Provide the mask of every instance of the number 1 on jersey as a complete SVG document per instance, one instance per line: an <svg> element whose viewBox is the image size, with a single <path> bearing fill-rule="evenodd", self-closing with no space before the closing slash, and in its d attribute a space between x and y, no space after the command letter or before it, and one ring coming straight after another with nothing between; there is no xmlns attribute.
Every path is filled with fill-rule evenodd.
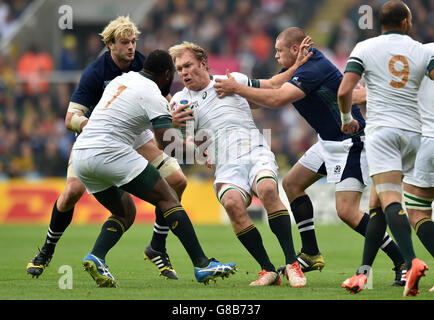
<svg viewBox="0 0 434 320"><path fill-rule="evenodd" d="M108 102L104 107L104 108L108 108L111 103L124 91L127 87L123 85L122 85L118 87L117 92L112 98L112 99L108 101Z"/></svg>
<svg viewBox="0 0 434 320"><path fill-rule="evenodd" d="M399 81L391 80L390 85L394 88L401 88L405 86L408 81L409 77L409 65L408 61L405 56L397 55L391 58L389 62L389 72L394 76L401 78L401 81ZM396 67L396 63L398 62L402 63L403 67L402 70L397 70Z"/></svg>

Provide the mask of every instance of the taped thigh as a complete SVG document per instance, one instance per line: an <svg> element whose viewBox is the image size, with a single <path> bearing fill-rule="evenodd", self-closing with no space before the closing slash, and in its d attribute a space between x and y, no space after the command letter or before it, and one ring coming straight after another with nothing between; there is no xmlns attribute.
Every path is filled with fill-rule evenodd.
<svg viewBox="0 0 434 320"><path fill-rule="evenodd" d="M151 162L154 167L158 170L159 170L160 174L163 178L165 178L169 176L180 169L180 168L179 164L175 158L170 157L166 154L163 151L163 153Z"/></svg>
<svg viewBox="0 0 434 320"><path fill-rule="evenodd" d="M276 189L278 185L278 183L277 178L274 172L270 170L266 169L259 171L255 178L254 184L255 186L254 191L255 189L256 196L259 196L257 195L258 191L258 187L259 183L265 180L272 180L276 185Z"/></svg>
<svg viewBox="0 0 434 320"><path fill-rule="evenodd" d="M245 202L247 208L250 205L251 201L251 196L248 194L243 190L237 186L232 184L224 184L220 189L220 190L218 193L217 198L221 204L224 197L227 193L228 191L233 190L238 191L241 195Z"/></svg>
<svg viewBox="0 0 434 320"><path fill-rule="evenodd" d="M375 186L376 193L378 194L382 192L395 192L402 193L402 188L401 184L387 183L383 183Z"/></svg>
<svg viewBox="0 0 434 320"><path fill-rule="evenodd" d="M425 198L418 196L415 195L408 192L404 192L404 197L405 205L407 209L422 210L431 211L432 209L432 203L434 199L432 198Z"/></svg>

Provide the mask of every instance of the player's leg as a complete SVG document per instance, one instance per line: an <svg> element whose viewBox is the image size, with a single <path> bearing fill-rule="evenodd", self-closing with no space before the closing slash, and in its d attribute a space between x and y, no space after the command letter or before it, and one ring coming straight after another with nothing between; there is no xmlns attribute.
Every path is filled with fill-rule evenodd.
<svg viewBox="0 0 434 320"><path fill-rule="evenodd" d="M261 201L267 212L268 220L271 230L275 234L284 253L285 259L285 266L282 271L292 287L304 287L306 284L306 279L301 270L295 253L291 228L291 220L287 209L281 200L278 191L278 183L276 175L273 171L265 169L258 172L255 178L252 189Z"/></svg>
<svg viewBox="0 0 434 320"><path fill-rule="evenodd" d="M82 196L85 190L86 189L74 173L70 158L68 165L66 184L65 189L54 204L52 211L49 227L44 244L38 254L27 264L27 273L31 274L34 277L39 277L51 260L55 250L56 245L72 220L75 205Z"/></svg>
<svg viewBox="0 0 434 320"><path fill-rule="evenodd" d="M420 240L433 257L434 255L434 224L432 220L432 203L434 199L434 138L421 136L421 144L417 154L414 166L414 171L412 176L406 176L404 179L404 198L409 217L410 222Z"/></svg>
<svg viewBox="0 0 434 320"><path fill-rule="evenodd" d="M402 206L402 188L401 184L402 176L402 171L391 171L372 176L376 192L380 199L383 211L385 212L386 221L391 231L394 238L397 243L404 258L407 266L406 284L404 290L404 296L411 295L417 295L418 291L418 282L421 276L423 276L427 267L425 263L416 257L412 242L411 233L411 229L409 221L405 211Z"/></svg>
<svg viewBox="0 0 434 320"><path fill-rule="evenodd" d="M343 181L336 184L336 207L338 215L344 222L361 235L365 237L370 219L370 215L360 210L360 202L363 190L366 187L357 178L348 178ZM394 264L393 270L397 273L394 281L391 285L395 286L403 286L405 283L402 278L406 271L404 264L404 260L396 244L387 233L383 233L384 236L379 244L381 249L390 257ZM375 204L375 200L373 198L371 205L372 209ZM368 243L373 240L367 238ZM374 243L377 244L377 240L376 237Z"/></svg>
<svg viewBox="0 0 434 320"><path fill-rule="evenodd" d="M432 219L432 203L434 199L434 187L426 188L422 188L405 183L404 184L404 196L407 212L408 210L409 221L422 243L434 258L434 223Z"/></svg>
<svg viewBox="0 0 434 320"><path fill-rule="evenodd" d="M169 228L164 220L159 208L156 207L156 219L154 225L154 229L151 241L145 248L145 258L152 262L159 270L161 275L162 275L169 279L179 279L171 264L169 257L166 251L166 240L169 232ZM161 151L160 155L155 158L151 163L157 168L161 176L166 180L169 185L176 193L180 200L187 184L187 180L180 167L176 159L168 156Z"/></svg>
<svg viewBox="0 0 434 320"><path fill-rule="evenodd" d="M247 212L246 208L250 201L250 196L246 191L239 187L232 184L221 183L217 183L216 186L217 197L225 209L231 222L234 232L238 239L260 266L262 271L258 274L262 276L257 280L251 283L252 286L276 285L280 284L280 278L274 266L271 262L262 241L262 237L250 218Z"/></svg>
<svg viewBox="0 0 434 320"><path fill-rule="evenodd" d="M83 262L84 270L89 273L99 287L119 287L118 283L114 277L110 272L106 263L106 256L110 249L116 245L116 244L133 223L136 215L136 210L134 202L129 194L113 186L102 191L94 193L93 196L107 209L111 212L111 216L105 221L90 253L83 258Z"/></svg>
<svg viewBox="0 0 434 320"><path fill-rule="evenodd" d="M312 202L305 191L308 187L320 179L323 175L309 169L303 165L298 161L283 178L282 185L289 200L292 212L300 234L302 245L301 252L297 257L303 272L315 270L322 270L325 264L322 256L318 247L314 226L314 214Z"/></svg>
<svg viewBox="0 0 434 320"><path fill-rule="evenodd" d="M225 264L221 263L212 258L208 259L201 247L192 224L187 214L181 205L175 192L160 175L158 171L149 163L144 170L135 178L120 188L160 208L162 216L172 232L177 236L186 250L195 268L195 274L197 281L207 283L209 280L219 276L227 276L235 271L235 263Z"/></svg>

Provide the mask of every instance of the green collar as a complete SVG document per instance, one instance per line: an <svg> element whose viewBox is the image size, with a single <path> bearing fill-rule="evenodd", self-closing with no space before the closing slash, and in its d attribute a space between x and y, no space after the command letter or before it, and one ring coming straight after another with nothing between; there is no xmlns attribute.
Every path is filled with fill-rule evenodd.
<svg viewBox="0 0 434 320"><path fill-rule="evenodd" d="M390 30L392 31L388 31L384 33L383 34L383 35L394 34L396 34L405 35L405 34L399 31L395 30Z"/></svg>
<svg viewBox="0 0 434 320"><path fill-rule="evenodd" d="M149 75L142 71L139 71L139 75L140 74L146 78L149 78L147 79L151 80L155 82L153 78Z"/></svg>

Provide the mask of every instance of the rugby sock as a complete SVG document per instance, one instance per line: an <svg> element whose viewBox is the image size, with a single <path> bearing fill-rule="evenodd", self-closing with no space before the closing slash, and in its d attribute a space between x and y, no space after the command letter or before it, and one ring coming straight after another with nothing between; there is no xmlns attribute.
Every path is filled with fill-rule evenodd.
<svg viewBox="0 0 434 320"><path fill-rule="evenodd" d="M43 248L47 250L51 255L54 251L57 243L72 220L74 209L74 207L70 210L66 212L62 212L57 209L57 199L52 210L52 214L46 238Z"/></svg>
<svg viewBox="0 0 434 320"><path fill-rule="evenodd" d="M270 271L276 271L274 266L269 259L269 258L263 245L262 238L259 232L253 224L237 233L236 232L236 236L247 250L259 264L263 270Z"/></svg>
<svg viewBox="0 0 434 320"><path fill-rule="evenodd" d="M425 247L430 253L434 258L434 223L431 219L427 218L426 218L419 220L415 225L415 230L417 235Z"/></svg>
<svg viewBox="0 0 434 320"><path fill-rule="evenodd" d="M405 260L408 270L410 270L411 266L411 262L416 256L413 248L411 236L411 229L406 213L403 209L401 203L395 202L388 205L385 210L385 215L387 223L393 235L395 240L398 245Z"/></svg>
<svg viewBox="0 0 434 320"><path fill-rule="evenodd" d="M103 225L100 233L95 243L91 253L104 261L108 251L118 242L122 235L126 231L123 225L120 221L113 217L109 217Z"/></svg>
<svg viewBox="0 0 434 320"><path fill-rule="evenodd" d="M297 224L298 230L299 230L302 244L302 252L309 255L316 255L320 253L318 247L314 228L313 209L312 202L307 194L297 198L290 204L292 213Z"/></svg>
<svg viewBox="0 0 434 320"><path fill-rule="evenodd" d="M204 253L201 247L192 224L187 214L182 206L176 206L162 213L166 223L169 227L172 232L178 237L188 254L194 266L201 268L205 267L209 264L209 260Z"/></svg>
<svg viewBox="0 0 434 320"><path fill-rule="evenodd" d="M169 227L167 226L161 211L160 209L156 207L155 212L156 220L154 224L154 228L151 243L151 247L155 250L161 252L166 252L166 241L169 231Z"/></svg>
<svg viewBox="0 0 434 320"><path fill-rule="evenodd" d="M268 214L268 220L270 227L272 231L276 236L285 255L286 264L291 264L297 261L293 243L291 228L291 220L289 215L288 210L284 209L273 213Z"/></svg>
<svg viewBox="0 0 434 320"><path fill-rule="evenodd" d="M366 227L365 240L362 261L362 266L372 266L378 251L382 243L387 227L385 216L380 206L376 208L371 208L369 214L370 218L368 223Z"/></svg>
<svg viewBox="0 0 434 320"><path fill-rule="evenodd" d="M385 232L381 242L380 247L391 259L395 266L404 263L404 260L401 254L397 245L392 239L387 232ZM370 216L366 212L362 218L358 226L354 230L366 237L366 233L368 224L370 220ZM385 216L380 207L373 210L377 213L378 208L383 216ZM370 212L371 214L374 212Z"/></svg>

